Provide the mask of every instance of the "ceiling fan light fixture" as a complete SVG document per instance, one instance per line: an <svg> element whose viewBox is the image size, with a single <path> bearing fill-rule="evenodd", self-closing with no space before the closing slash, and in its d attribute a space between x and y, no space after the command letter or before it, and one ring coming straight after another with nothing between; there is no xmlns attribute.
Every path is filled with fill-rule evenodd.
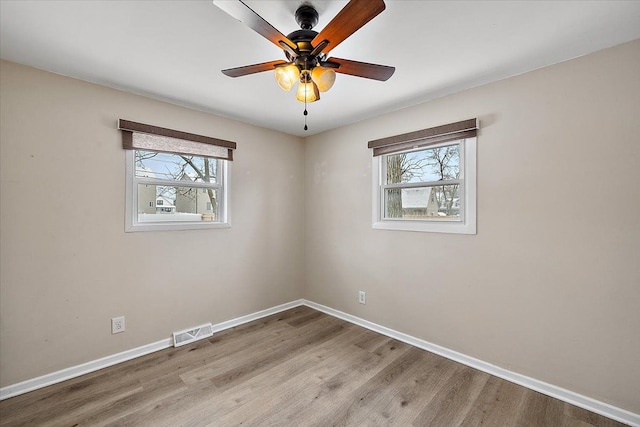
<svg viewBox="0 0 640 427"><path fill-rule="evenodd" d="M274 76L279 86L289 92L298 81L296 99L306 105L303 112L305 121L304 130L308 130L307 121L308 112L306 104L320 100L320 91L325 92L331 89L336 79L336 72L385 82L395 71L394 67L348 60L328 56L329 52L383 11L385 10L384 0L350 0L320 33L313 30L318 21L318 12L307 0L301 1L295 13L296 21L302 28L285 36L241 0L229 1L213 0L216 5L283 50L288 61L278 60L222 70L223 74L233 78L266 71L274 70Z"/></svg>
<svg viewBox="0 0 640 427"><path fill-rule="evenodd" d="M297 66L293 63L289 63L289 64L281 66L276 67L275 72L275 78L278 84L282 89L286 91L290 91L295 84L295 83L299 81L300 75L300 71Z"/></svg>
<svg viewBox="0 0 640 427"><path fill-rule="evenodd" d="M336 78L336 74L334 69L320 66L315 66L311 72L311 78L316 84L320 92L325 92L332 88Z"/></svg>
<svg viewBox="0 0 640 427"><path fill-rule="evenodd" d="M301 81L298 86L296 98L298 101L307 103L314 102L320 99L319 91L317 86L313 81L303 82Z"/></svg>

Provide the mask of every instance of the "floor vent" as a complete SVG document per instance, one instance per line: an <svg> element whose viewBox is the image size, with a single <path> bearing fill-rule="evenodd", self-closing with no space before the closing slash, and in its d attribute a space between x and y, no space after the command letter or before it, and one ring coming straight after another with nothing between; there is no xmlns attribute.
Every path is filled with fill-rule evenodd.
<svg viewBox="0 0 640 427"><path fill-rule="evenodd" d="M212 324L208 323L197 327L173 333L174 347L178 347L198 340L212 336L213 334Z"/></svg>

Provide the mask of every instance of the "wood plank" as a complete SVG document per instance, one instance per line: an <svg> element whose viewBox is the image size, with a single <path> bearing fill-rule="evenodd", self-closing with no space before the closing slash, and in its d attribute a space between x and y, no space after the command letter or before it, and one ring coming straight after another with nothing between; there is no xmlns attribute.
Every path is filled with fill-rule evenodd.
<svg viewBox="0 0 640 427"><path fill-rule="evenodd" d="M526 394L531 391L523 387L492 376L487 382L462 423L462 426L493 425L517 425L525 399Z"/></svg>
<svg viewBox="0 0 640 427"><path fill-rule="evenodd" d="M417 369L413 371L411 377L399 384L397 394L390 399L381 411L383 417L389 424L400 425L411 425L419 413L432 401L439 391L443 389L458 369L460 369L460 365L429 352L424 352L421 362L417 365Z"/></svg>
<svg viewBox="0 0 640 427"><path fill-rule="evenodd" d="M564 406L565 424L572 427L575 426L583 427L587 425L589 426L614 427L622 425L618 422L576 406L565 403Z"/></svg>
<svg viewBox="0 0 640 427"><path fill-rule="evenodd" d="M385 417L380 410L385 407L385 403L394 398L398 392L398 386L411 377L417 368L424 352L416 348L410 348L400 357L390 363L382 370L355 391L353 396L334 409L331 415L332 425L346 426L363 421L368 425L373 425L385 423Z"/></svg>
<svg viewBox="0 0 640 427"><path fill-rule="evenodd" d="M460 425L471 408L473 403L478 397L482 389L490 377L488 374L460 365L459 365L452 375L440 389L433 398L418 415L413 421L413 425L419 426L428 425Z"/></svg>
<svg viewBox="0 0 640 427"><path fill-rule="evenodd" d="M546 396L536 392L531 391L526 393L524 402L520 409L521 409L520 419L518 420L517 425L540 426L540 427L549 425L549 423L561 424L563 420L564 403L556 399L550 399Z"/></svg>
<svg viewBox="0 0 640 427"><path fill-rule="evenodd" d="M336 372L342 369L357 371L364 367L372 367L380 358L358 349L354 349L353 346L348 345L339 350L335 348L330 349L321 363L313 363L313 359L307 359L307 367L304 372L289 378L283 378L283 382L278 387L258 396L252 394L253 398L245 402L245 404L232 411L220 419L221 425L287 425L286 420L293 417L296 423L302 423L302 411L310 409L306 405L313 401L322 385L330 382ZM260 411L255 411L256 406L262 408ZM234 397L238 395L234 393Z"/></svg>
<svg viewBox="0 0 640 427"><path fill-rule="evenodd" d="M287 425L302 425L311 426L319 423L325 425L335 423L335 409L344 402L351 399L354 391L377 375L392 362L403 355L411 347L405 344L397 345L389 339L389 350L378 354L352 349L351 351L361 354L357 360L346 360L342 359L329 376L324 381L304 386L296 396L294 401L289 402L285 405L275 406L267 412L258 425L275 425L281 422Z"/></svg>

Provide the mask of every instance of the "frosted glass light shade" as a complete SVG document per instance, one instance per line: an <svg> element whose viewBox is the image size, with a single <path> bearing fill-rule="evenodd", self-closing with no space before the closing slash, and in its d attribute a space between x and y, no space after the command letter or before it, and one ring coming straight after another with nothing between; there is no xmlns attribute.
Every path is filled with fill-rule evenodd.
<svg viewBox="0 0 640 427"><path fill-rule="evenodd" d="M318 87L319 91L324 92L328 91L333 85L335 81L336 75L334 69L320 66L316 66L311 73L311 77Z"/></svg>
<svg viewBox="0 0 640 427"><path fill-rule="evenodd" d="M298 90L297 92L296 99L301 102L305 102L305 94L306 96L306 103L314 102L320 99L318 88L313 82L309 82L305 83L301 81L298 86Z"/></svg>
<svg viewBox="0 0 640 427"><path fill-rule="evenodd" d="M296 65L292 63L284 66L276 67L275 72L275 78L278 84L282 89L286 91L290 91L295 84L299 79L300 75L300 71Z"/></svg>

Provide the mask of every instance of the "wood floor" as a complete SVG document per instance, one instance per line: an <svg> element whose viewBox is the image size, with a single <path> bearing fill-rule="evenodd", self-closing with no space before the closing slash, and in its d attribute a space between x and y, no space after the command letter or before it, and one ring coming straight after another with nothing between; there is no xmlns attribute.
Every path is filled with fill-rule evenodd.
<svg viewBox="0 0 640 427"><path fill-rule="evenodd" d="M59 426L110 425L135 426L389 426L618 426L622 424L519 386L306 307L299 307L216 334L212 338L176 349L167 349L55 385L0 402L0 425Z"/></svg>

